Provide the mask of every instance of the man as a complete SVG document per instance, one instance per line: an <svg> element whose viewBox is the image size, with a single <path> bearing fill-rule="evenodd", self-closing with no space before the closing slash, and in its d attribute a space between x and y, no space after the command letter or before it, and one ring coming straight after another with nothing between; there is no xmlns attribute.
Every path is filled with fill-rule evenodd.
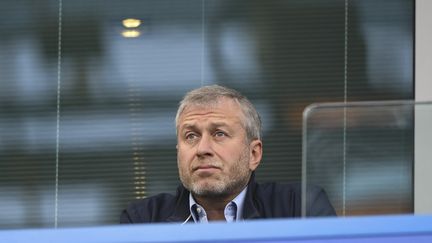
<svg viewBox="0 0 432 243"><path fill-rule="evenodd" d="M121 223L178 222L183 223L192 222L200 223L218 220L230 222L252 219L263 218L301 217L301 191L299 185L283 185L274 183L258 184L254 181L254 173L261 161L263 150L263 145L261 139L261 123L259 115L249 100L237 91L216 85L203 87L190 91L181 102L176 116L177 148L179 175L182 183L179 187L175 196L168 194L161 194L131 203L121 214ZM318 188L308 190L310 203L309 216L326 216L335 215L335 211L329 202L324 192Z"/></svg>

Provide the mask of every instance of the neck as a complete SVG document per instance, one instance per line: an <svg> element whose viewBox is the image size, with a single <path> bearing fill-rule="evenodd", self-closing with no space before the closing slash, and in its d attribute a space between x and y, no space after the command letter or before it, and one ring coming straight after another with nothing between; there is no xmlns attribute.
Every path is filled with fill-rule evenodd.
<svg viewBox="0 0 432 243"><path fill-rule="evenodd" d="M233 199L228 199L210 198L206 197L194 196L195 199L197 203L201 205L205 210L209 221L218 220L225 220L224 210L226 205Z"/></svg>
<svg viewBox="0 0 432 243"><path fill-rule="evenodd" d="M243 189L243 187L241 190L227 196L214 197L214 196L208 197L210 196L205 196L193 195L194 198L196 202L204 208L206 212L208 220L210 221L217 220L225 220L225 215L224 213L226 205L234 199Z"/></svg>

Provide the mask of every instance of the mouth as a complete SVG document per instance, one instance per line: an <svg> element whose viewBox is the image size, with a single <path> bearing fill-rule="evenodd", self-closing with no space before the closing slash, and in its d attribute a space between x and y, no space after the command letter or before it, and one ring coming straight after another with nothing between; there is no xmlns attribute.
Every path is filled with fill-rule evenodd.
<svg viewBox="0 0 432 243"><path fill-rule="evenodd" d="M215 166L211 165L200 165L195 167L194 166L193 171L202 172L214 172L221 169L220 168L220 167Z"/></svg>

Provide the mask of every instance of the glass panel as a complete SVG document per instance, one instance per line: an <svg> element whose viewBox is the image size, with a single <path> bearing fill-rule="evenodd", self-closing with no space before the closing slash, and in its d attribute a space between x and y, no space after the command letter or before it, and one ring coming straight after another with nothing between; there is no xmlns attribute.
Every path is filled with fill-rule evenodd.
<svg viewBox="0 0 432 243"><path fill-rule="evenodd" d="M130 201L162 192L174 192L177 182L174 117L177 103L185 92L189 89L200 86L202 53L201 26L201 5L199 1L63 1L62 34L62 96L61 101L59 194L58 203L58 220L59 226L110 224L118 223L120 212Z"/></svg>
<svg viewBox="0 0 432 243"><path fill-rule="evenodd" d="M308 107L304 112L303 131L303 199L303 216L309 216L310 207L314 202L311 192L315 185L325 189L339 216L358 215L395 214L414 213L414 132L415 124L420 121L424 124L432 124L432 103L416 103L412 101L390 101L388 102L358 102L315 104Z"/></svg>
<svg viewBox="0 0 432 243"><path fill-rule="evenodd" d="M301 177L301 110L311 102L382 99L413 99L413 0L376 1L370 0L270 0L90 0L0 0L2 23L0 29L0 169L0 228L55 227L118 224L120 211L132 200L147 197L162 192L174 193L179 182L176 161L174 118L178 102L187 91L203 85L217 83L237 89L248 97L260 112L263 122L264 157L256 176L259 181L299 181Z"/></svg>

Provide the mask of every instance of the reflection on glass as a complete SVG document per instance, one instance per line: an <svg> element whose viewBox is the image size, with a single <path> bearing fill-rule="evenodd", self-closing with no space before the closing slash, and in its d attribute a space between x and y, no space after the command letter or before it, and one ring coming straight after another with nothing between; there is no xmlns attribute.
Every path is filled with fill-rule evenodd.
<svg viewBox="0 0 432 243"><path fill-rule="evenodd" d="M308 107L304 112L303 133L303 194L306 199L303 203L303 215L307 214L307 205L313 203L313 199L307 197L309 185L317 185L323 187L328 195L339 216L358 215L387 214L402 214L414 212L414 177L414 121L420 119L421 114L432 114L432 103L416 103L412 101L359 102L316 104ZM431 124L432 121L422 121Z"/></svg>
<svg viewBox="0 0 432 243"><path fill-rule="evenodd" d="M137 30L125 30L123 31L122 32L122 36L126 38L135 38L140 36L141 34L141 32Z"/></svg>

